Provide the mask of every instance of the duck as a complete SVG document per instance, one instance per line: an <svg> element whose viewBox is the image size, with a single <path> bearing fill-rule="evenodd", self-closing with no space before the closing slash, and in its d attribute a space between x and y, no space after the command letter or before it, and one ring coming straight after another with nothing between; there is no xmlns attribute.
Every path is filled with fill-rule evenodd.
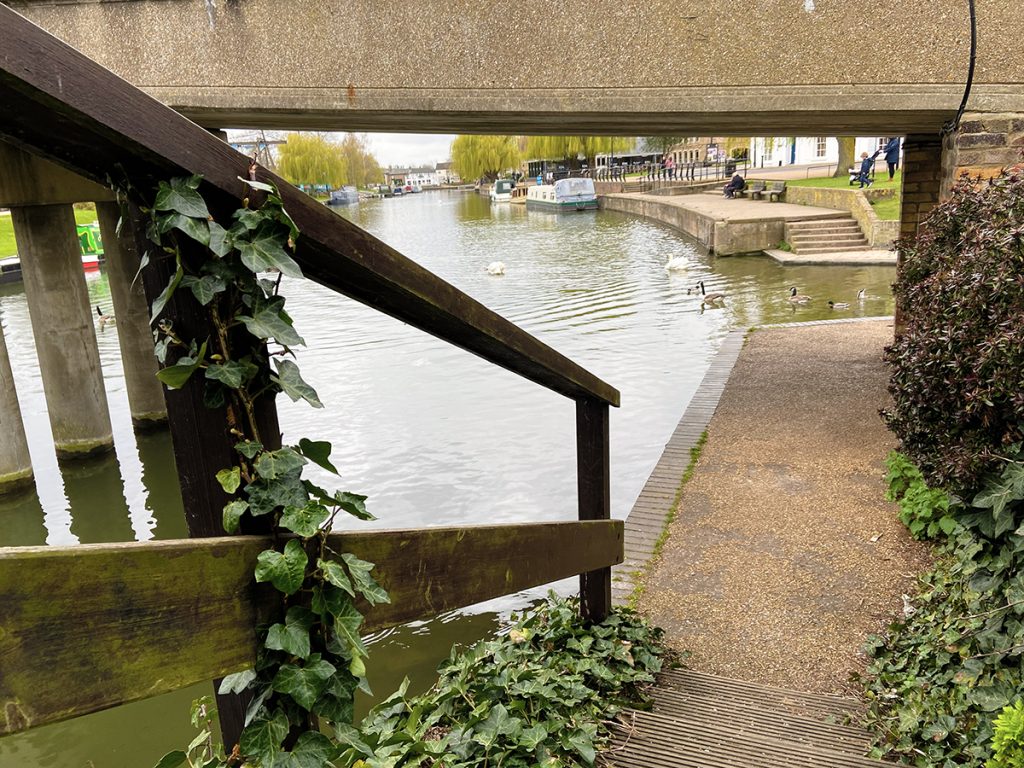
<svg viewBox="0 0 1024 768"><path fill-rule="evenodd" d="M113 325L117 323L114 315L105 315L102 311L99 305L95 307L99 320L99 325L101 329L108 325Z"/></svg>
<svg viewBox="0 0 1024 768"><path fill-rule="evenodd" d="M665 266L665 271L679 271L686 270L688 266L688 260L681 256L677 256L669 259Z"/></svg>
<svg viewBox="0 0 1024 768"><path fill-rule="evenodd" d="M866 297L866 292L864 288L863 288L858 291L857 295L857 299L862 302L865 301Z"/></svg>
<svg viewBox="0 0 1024 768"><path fill-rule="evenodd" d="M500 261L494 261L489 264L486 269L488 274L498 276L505 274L505 264Z"/></svg>
<svg viewBox="0 0 1024 768"><path fill-rule="evenodd" d="M706 293L704 281L699 281L696 287L690 290L695 291L699 288L702 299L702 305L718 303L726 298L726 294L722 292L718 292Z"/></svg>
<svg viewBox="0 0 1024 768"><path fill-rule="evenodd" d="M808 303L813 298L807 295L798 294L797 288L794 285L790 290L790 295L788 299L791 303L800 304Z"/></svg>
<svg viewBox="0 0 1024 768"><path fill-rule="evenodd" d="M835 310L839 310L846 309L850 307L850 303L846 302L834 302L830 300L828 303L829 308Z"/></svg>

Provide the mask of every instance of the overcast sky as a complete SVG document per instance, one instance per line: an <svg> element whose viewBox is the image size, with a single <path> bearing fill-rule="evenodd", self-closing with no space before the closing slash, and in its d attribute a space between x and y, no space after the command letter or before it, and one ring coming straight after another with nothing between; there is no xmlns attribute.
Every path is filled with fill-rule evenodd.
<svg viewBox="0 0 1024 768"><path fill-rule="evenodd" d="M395 134L371 133L366 135L370 147L378 162L382 167L423 165L432 167L437 163L449 160L449 148L456 135L432 134Z"/></svg>

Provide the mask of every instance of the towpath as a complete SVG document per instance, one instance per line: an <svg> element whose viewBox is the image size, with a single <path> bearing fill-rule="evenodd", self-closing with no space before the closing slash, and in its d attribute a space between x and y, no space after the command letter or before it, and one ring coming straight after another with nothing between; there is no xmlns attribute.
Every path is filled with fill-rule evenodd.
<svg viewBox="0 0 1024 768"><path fill-rule="evenodd" d="M692 477L682 488L675 518L660 556L649 568L638 608L666 630L670 646L692 652L691 665L696 670L769 685L821 693L846 692L849 674L860 667L859 648L867 634L883 629L902 609L901 594L912 591L914 578L929 565L928 548L912 540L897 519L895 506L884 501L883 460L895 443L877 414L886 401L887 371L880 357L893 332L891 319L756 329L741 347L741 333L725 343L724 359L708 373L702 402L690 408L675 437L692 441L711 413L707 440ZM651 516L635 510L627 524L627 546L636 562ZM680 464L670 443L664 461Z"/></svg>

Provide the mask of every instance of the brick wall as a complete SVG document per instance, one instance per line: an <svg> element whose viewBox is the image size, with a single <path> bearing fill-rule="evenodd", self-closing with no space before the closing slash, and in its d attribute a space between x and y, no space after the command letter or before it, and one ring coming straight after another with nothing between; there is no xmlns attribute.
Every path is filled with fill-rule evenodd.
<svg viewBox="0 0 1024 768"><path fill-rule="evenodd" d="M948 190L959 176L965 174L987 178L996 175L1004 167L1020 164L1024 155L1024 114L1014 113L969 113L964 115L957 134L946 139L943 167L943 189Z"/></svg>
<svg viewBox="0 0 1024 768"><path fill-rule="evenodd" d="M943 140L937 135L911 134L904 139L902 202L900 225L900 235L906 237L916 234L919 224L939 201L943 188Z"/></svg>

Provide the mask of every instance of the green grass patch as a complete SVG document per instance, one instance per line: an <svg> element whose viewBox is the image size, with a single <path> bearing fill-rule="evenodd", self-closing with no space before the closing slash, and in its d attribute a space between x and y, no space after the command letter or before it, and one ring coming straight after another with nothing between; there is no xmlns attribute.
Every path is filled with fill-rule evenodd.
<svg viewBox="0 0 1024 768"><path fill-rule="evenodd" d="M898 195L890 198L885 198L875 201L870 202L877 216L883 220L896 220L900 219L901 199Z"/></svg>
<svg viewBox="0 0 1024 768"><path fill-rule="evenodd" d="M632 609L636 607L646 588L646 575L650 566L659 556L669 536L670 527L677 515L678 507L684 487L692 477L695 471L697 463L708 438L708 433L706 429L701 435L696 443L690 450L690 460L683 474L678 486L662 531L655 543L651 557L644 569L635 574L636 579L634 588L628 600L628 604Z"/></svg>
<svg viewBox="0 0 1024 768"><path fill-rule="evenodd" d="M841 177L815 177L804 179L786 180L787 186L806 187L857 189L857 184L850 185L848 174L844 172ZM898 193L901 188L902 176L902 170L897 170L893 180L889 180L887 171L881 170L876 172L872 189L895 189Z"/></svg>
<svg viewBox="0 0 1024 768"><path fill-rule="evenodd" d="M16 255L18 251L13 228L12 217L6 213L0 216L0 258ZM88 224L96 221L97 216L95 210L81 209L75 208L74 213L77 224Z"/></svg>

